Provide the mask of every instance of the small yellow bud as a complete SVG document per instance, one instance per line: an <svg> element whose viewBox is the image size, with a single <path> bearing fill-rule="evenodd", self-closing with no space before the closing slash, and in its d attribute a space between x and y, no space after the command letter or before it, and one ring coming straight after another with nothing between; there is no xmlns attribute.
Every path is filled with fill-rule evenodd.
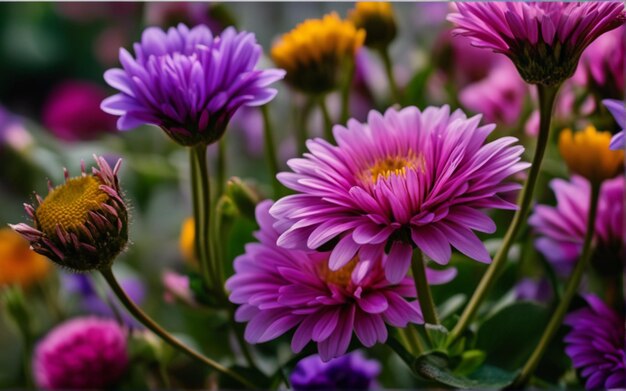
<svg viewBox="0 0 626 391"><path fill-rule="evenodd" d="M392 42L396 35L397 29L392 7L390 3L386 2L358 2L353 10L350 11L348 18L356 27L366 31L365 41L365 45L373 48L384 49Z"/></svg>

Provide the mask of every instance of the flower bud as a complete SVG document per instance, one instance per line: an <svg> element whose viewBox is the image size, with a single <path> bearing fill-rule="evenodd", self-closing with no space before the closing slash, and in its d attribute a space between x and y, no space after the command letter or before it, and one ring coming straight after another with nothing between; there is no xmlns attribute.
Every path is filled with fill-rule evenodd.
<svg viewBox="0 0 626 391"><path fill-rule="evenodd" d="M255 219L255 210L257 205L263 198L252 188L238 177L233 177L228 181L227 186L226 193L232 201L240 213L244 216L253 220Z"/></svg>
<svg viewBox="0 0 626 391"><path fill-rule="evenodd" d="M379 49L384 49L391 43L396 36L397 28L391 4L387 2L357 2L355 8L350 11L348 18L357 28L365 30L366 32L364 44L368 47Z"/></svg>

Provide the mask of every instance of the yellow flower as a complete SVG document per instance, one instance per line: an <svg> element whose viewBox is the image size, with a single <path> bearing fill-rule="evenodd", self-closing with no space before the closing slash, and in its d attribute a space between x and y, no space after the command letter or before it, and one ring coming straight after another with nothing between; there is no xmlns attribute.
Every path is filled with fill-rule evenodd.
<svg viewBox="0 0 626 391"><path fill-rule="evenodd" d="M0 286L16 284L26 287L45 278L50 269L51 265L45 257L36 253L30 249L29 242L20 235L9 228L0 228Z"/></svg>
<svg viewBox="0 0 626 391"><path fill-rule="evenodd" d="M179 241L179 247L180 251L183 256L184 260L191 263L196 263L195 248L195 225L193 217L188 217L183 223L181 229Z"/></svg>
<svg viewBox="0 0 626 391"><path fill-rule="evenodd" d="M565 129L561 132L559 140L559 149L570 171L584 177L593 183L598 184L604 180L613 178L623 170L624 158L624 150L613 151L609 149L611 137L611 133L607 132L598 131L592 126L588 126L585 130L573 133L571 129Z"/></svg>
<svg viewBox="0 0 626 391"><path fill-rule="evenodd" d="M392 7L390 3L386 2L357 2L354 10L350 10L348 18L358 28L366 30L365 45L374 48L383 49L389 45L396 35L397 29Z"/></svg>
<svg viewBox="0 0 626 391"><path fill-rule="evenodd" d="M341 82L348 64L353 61L357 51L363 44L365 37L365 30L357 29L351 22L341 20L336 13L331 13L320 19L306 20L288 33L284 34L271 50L271 56L276 65L286 70L286 81L295 88L307 93L316 94L326 93L338 87Z"/></svg>

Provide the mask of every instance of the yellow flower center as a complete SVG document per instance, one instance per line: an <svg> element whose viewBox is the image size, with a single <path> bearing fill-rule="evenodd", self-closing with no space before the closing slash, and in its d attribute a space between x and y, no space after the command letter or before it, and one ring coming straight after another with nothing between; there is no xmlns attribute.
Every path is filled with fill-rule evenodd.
<svg viewBox="0 0 626 391"><path fill-rule="evenodd" d="M0 228L0 286L11 284L18 284L22 286L27 286L46 277L50 269L51 263L43 256L38 254L30 249L29 243L17 233L9 228Z"/></svg>
<svg viewBox="0 0 626 391"><path fill-rule="evenodd" d="M327 283L337 285L344 288L348 287L351 281L351 277L352 273L358 262L358 258L354 257L353 259L341 268L335 271L331 270L328 265L328 261L324 261L319 264L317 271L320 278Z"/></svg>
<svg viewBox="0 0 626 391"><path fill-rule="evenodd" d="M592 126L588 126L585 130L573 133L571 129L565 129L561 132L559 140L559 148L562 156L571 172L582 176L591 181L597 183L614 177L622 170L624 162L624 150L613 151L609 149L611 137L611 132L606 132L598 131Z"/></svg>
<svg viewBox="0 0 626 391"><path fill-rule="evenodd" d="M417 154L410 149L406 155L387 156L378 160L368 169L362 174L363 179L371 181L371 183L376 183L381 178L388 179L391 175L402 176L406 175L407 170L414 170L416 169L422 171L425 169L425 163L424 158L421 154Z"/></svg>
<svg viewBox="0 0 626 391"><path fill-rule="evenodd" d="M52 190L37 209L35 213L41 231L48 235L55 235L57 224L67 231L75 230L86 222L89 216L89 211L96 211L101 209L101 204L107 201L109 197L104 191L100 189L101 182L94 176L89 175L70 179L65 183Z"/></svg>

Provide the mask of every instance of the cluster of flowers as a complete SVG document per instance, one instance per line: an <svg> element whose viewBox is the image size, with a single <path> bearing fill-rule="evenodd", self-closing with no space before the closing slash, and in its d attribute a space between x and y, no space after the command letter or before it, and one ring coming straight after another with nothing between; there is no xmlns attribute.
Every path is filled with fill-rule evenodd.
<svg viewBox="0 0 626 391"><path fill-rule="evenodd" d="M328 137L307 140L307 153L286 163L291 170L277 174L278 181L294 192L275 201L265 200L256 205L257 237L234 262L235 273L224 283L231 302L238 305L234 320L246 323L245 340L252 344L271 341L292 330L291 349L297 354L313 341L320 356L303 360L291 376L295 389L332 387L368 388L381 368L359 355L346 355L354 337L366 348L388 341L390 327L439 322L429 303L429 285L444 284L455 278L457 269L447 266L454 250L475 261L490 264L493 259L477 233L492 234L497 228L489 213L495 210L517 210L523 221L542 158L535 159L519 204L514 201L522 185L517 181L531 165L523 160L524 149L514 137L494 137L495 124L481 124L482 116L469 116L446 105L421 109L412 106L370 112L365 123L354 119L333 127ZM271 85L284 78L294 88L318 98L346 84L345 75L362 44L384 53L397 31L388 5L359 5L346 21L333 13L319 20L306 21L281 38L270 53L279 69L258 69L262 51L253 34L227 28L217 37L204 24L191 28L181 24L166 31L149 27L134 46L134 55L121 48L119 59L123 68L106 71L104 78L119 93L102 101L103 110L118 117L118 129L126 130L147 124L158 126L173 140L184 147L204 147L220 140L235 112L245 106L261 106L272 100L277 92ZM583 131L564 130L559 137L560 154L573 175L570 180L555 179L552 183L558 206L537 205L528 222L538 234L536 247L567 276L585 251L590 224L595 230L595 264L613 274L624 252L624 223L623 132L613 137L590 126ZM469 37L473 44L508 56L527 83L538 85L541 99L573 75L586 48L599 36L625 23L624 5L616 2L550 3L459 3L448 19L457 25L455 33ZM118 180L119 160L112 168L103 157L95 157L98 167L88 174L83 165L82 175L50 189L48 196L25 208L33 223L11 226L29 242L34 251L74 271L99 270L107 275L115 258L128 243L128 209ZM128 365L125 329L110 321L81 318L58 327L37 346L34 365L38 385L45 388L92 388L113 385ZM622 386L626 378L626 359L623 353L623 319L595 296L588 296L589 307L570 314L565 322L573 328L566 338L567 352L589 388ZM623 101L605 101L622 129L626 123ZM187 252L203 266L203 246ZM339 370L356 374L348 380L332 378ZM549 132L550 122L542 119L540 132ZM551 118L552 104L540 115ZM497 255L491 266L495 271L501 261ZM512 241L519 225L513 221Z"/></svg>

